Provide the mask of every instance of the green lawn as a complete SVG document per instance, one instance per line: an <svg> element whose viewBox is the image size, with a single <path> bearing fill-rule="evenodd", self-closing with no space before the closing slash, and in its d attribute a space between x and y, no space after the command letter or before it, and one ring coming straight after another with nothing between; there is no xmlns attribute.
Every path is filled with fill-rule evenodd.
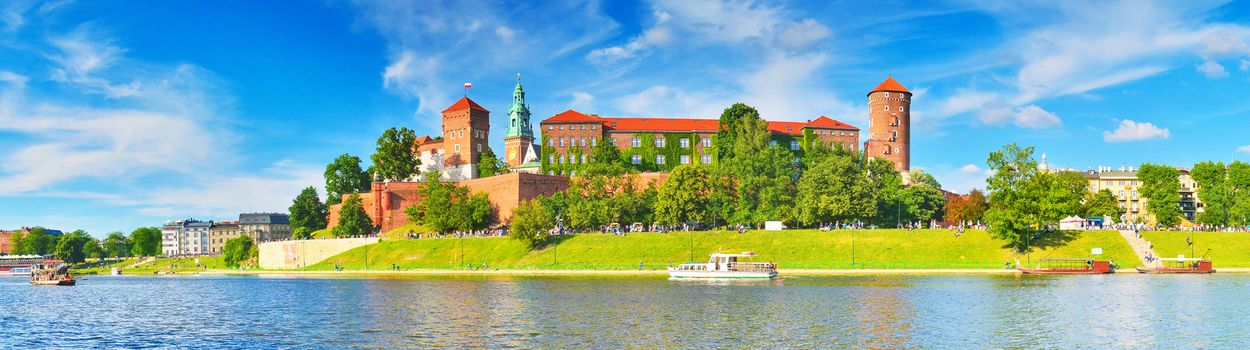
<svg viewBox="0 0 1250 350"><path fill-rule="evenodd" d="M1250 267L1250 233L1224 232L1184 232L1162 231L1143 231L1142 234L1144 238L1153 243L1155 253L1164 258L1174 258L1181 253L1188 257L1201 257L1205 255L1211 258L1215 267ZM1192 235L1194 244L1192 254L1185 238Z"/></svg>
<svg viewBox="0 0 1250 350"><path fill-rule="evenodd" d="M783 268L851 268L853 260L856 268L1003 268L1003 263L1015 260L1017 255L983 231L968 231L957 238L948 230L864 230L821 232L813 230L789 230L785 231L755 231L744 234L717 232L636 233L623 237L601 234L587 234L559 237L558 242L532 250L520 242L506 237L491 238L392 240L350 250L308 268L316 270L332 269L336 262L350 269L385 269L396 263L402 268L434 269L463 267L466 263L477 267L486 262L492 268L542 269L637 269L640 261L649 269L658 269L670 264L706 260L709 253L718 251L727 252L754 251L759 257L755 260L777 262ZM1137 259L1128 246L1114 231L1078 232L1062 246L1047 248L1019 258L1023 260L1046 257L1088 257L1091 247L1103 247L1104 255L1123 262Z"/></svg>
<svg viewBox="0 0 1250 350"><path fill-rule="evenodd" d="M172 271L182 273L201 271L205 269L223 269L227 268L221 255L216 256L202 256L198 258L201 268L196 268L196 257L184 258L158 258L154 261L131 268L130 266L145 259L133 258L128 258L120 262L84 269L74 269L73 272L77 274L99 274L103 275L111 273L111 267L123 268L123 274L133 275L138 274L151 274L157 271Z"/></svg>

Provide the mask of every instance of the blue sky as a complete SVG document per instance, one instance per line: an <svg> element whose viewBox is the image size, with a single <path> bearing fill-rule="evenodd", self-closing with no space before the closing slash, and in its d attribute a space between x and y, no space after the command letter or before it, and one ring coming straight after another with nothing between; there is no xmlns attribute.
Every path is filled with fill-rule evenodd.
<svg viewBox="0 0 1250 350"><path fill-rule="evenodd" d="M327 162L345 152L367 159L377 135L388 126L407 126L425 135L439 128L438 113L463 93L462 83L473 82L470 96L493 112L493 135L500 135L516 74L520 72L536 121L570 108L610 116L713 117L738 100L758 107L768 120L805 120L824 115L867 129L866 92L890 74L914 91L912 165L933 172L946 187L961 192L984 184L986 153L1012 141L1032 145L1047 153L1052 166L1085 168L1153 162L1185 166L1204 160L1250 159L1250 4L1218 1L950 2L551 1L515 4L499 2L313 1L203 2L139 1L19 1L0 2L0 228L39 225L61 229L85 228L96 236L177 218L234 219L240 211L285 211L298 189L315 184L323 195L321 174Z"/></svg>

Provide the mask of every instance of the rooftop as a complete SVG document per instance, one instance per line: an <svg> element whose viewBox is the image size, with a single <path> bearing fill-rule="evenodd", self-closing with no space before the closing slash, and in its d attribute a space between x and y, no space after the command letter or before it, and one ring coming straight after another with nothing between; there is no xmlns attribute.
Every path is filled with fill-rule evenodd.
<svg viewBox="0 0 1250 350"><path fill-rule="evenodd" d="M490 112L466 96L459 100L443 111L443 113L459 110L466 109L474 109L486 112Z"/></svg>
<svg viewBox="0 0 1250 350"><path fill-rule="evenodd" d="M907 93L910 94L911 92L890 76L876 87L869 92L869 94L880 91L897 92Z"/></svg>
<svg viewBox="0 0 1250 350"><path fill-rule="evenodd" d="M669 132L717 132L719 125L719 119L679 118L646 118L624 117L600 117L586 114L573 110L568 110L541 121L543 124L554 123L601 123L604 127L614 131L646 131ZM855 130L859 130L858 128L822 115L817 119L806 122L768 121L768 129L777 134L798 135L802 134L802 129L810 127Z"/></svg>

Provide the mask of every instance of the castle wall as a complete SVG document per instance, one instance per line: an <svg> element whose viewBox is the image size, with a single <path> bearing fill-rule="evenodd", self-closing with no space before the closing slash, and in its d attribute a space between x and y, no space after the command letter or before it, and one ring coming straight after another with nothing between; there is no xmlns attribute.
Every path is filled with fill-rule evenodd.
<svg viewBox="0 0 1250 350"><path fill-rule="evenodd" d="M261 243L258 248L259 252L258 260L261 268L270 269L282 269L297 268L318 263L330 257L357 247L378 242L378 237L368 238L316 239L312 240L278 241Z"/></svg>

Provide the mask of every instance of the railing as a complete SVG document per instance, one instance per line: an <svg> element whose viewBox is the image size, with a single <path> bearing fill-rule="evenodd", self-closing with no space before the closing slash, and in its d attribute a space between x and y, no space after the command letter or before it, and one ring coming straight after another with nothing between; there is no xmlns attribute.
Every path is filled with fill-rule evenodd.
<svg viewBox="0 0 1250 350"><path fill-rule="evenodd" d="M410 265L400 264L398 269L405 270L573 270L627 270L664 271L671 267L679 267L680 263L605 264L583 263L537 264L485 264L478 262L467 261L463 264L434 264ZM1009 262L816 262L779 262L771 264L775 268L784 269L839 270L865 269L1015 269L1014 264ZM386 262L372 263L367 267L359 264L345 264L340 267L346 270L387 270L391 265ZM691 265L696 267L689 270L706 270L706 265ZM332 270L332 261L329 267L316 267L312 269ZM748 263L735 263L744 266ZM768 264L770 263L749 263L751 264Z"/></svg>
<svg viewBox="0 0 1250 350"><path fill-rule="evenodd" d="M727 263L727 271L748 272L770 272L776 270L776 265L771 263Z"/></svg>

